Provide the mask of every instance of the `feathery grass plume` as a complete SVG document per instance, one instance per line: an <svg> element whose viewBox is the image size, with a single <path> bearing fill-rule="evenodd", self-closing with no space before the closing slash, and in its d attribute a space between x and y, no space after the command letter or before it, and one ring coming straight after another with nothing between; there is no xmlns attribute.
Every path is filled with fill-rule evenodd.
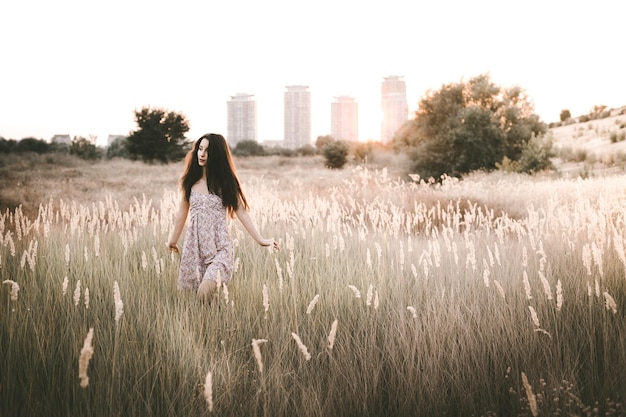
<svg viewBox="0 0 626 417"><path fill-rule="evenodd" d="M263 300L264 311L266 315L266 317L270 306L269 299L268 288L266 284L263 284L262 294Z"/></svg>
<svg viewBox="0 0 626 417"><path fill-rule="evenodd" d="M142 251L141 260L141 265L143 270L145 271L147 268L147 257L145 251Z"/></svg>
<svg viewBox="0 0 626 417"><path fill-rule="evenodd" d="M531 316L531 318L536 328L540 328L541 327L540 324L536 311L532 306L528 306Z"/></svg>
<svg viewBox="0 0 626 417"><path fill-rule="evenodd" d="M562 307L563 301L562 285L560 279L557 280L556 291L556 305L557 311L560 311Z"/></svg>
<svg viewBox="0 0 626 417"><path fill-rule="evenodd" d="M86 309L89 309L90 298L89 289L87 286L84 291L84 302Z"/></svg>
<svg viewBox="0 0 626 417"><path fill-rule="evenodd" d="M371 255L370 249L368 248L367 247L366 256L366 263L369 269L372 270L373 270Z"/></svg>
<svg viewBox="0 0 626 417"><path fill-rule="evenodd" d="M4 279L3 284L11 285L11 290L10 297L11 301L12 301L16 302L18 298L18 293L20 288L18 284L15 281L11 280L5 280Z"/></svg>
<svg viewBox="0 0 626 417"><path fill-rule="evenodd" d="M329 258L330 256L331 251L330 250L330 246L327 242L325 246L326 258Z"/></svg>
<svg viewBox="0 0 626 417"><path fill-rule="evenodd" d="M486 259L483 258L483 268L484 266L483 275L483 279L485 287L489 288L490 284L490 278L489 280L490 275L490 271L489 266L486 260Z"/></svg>
<svg viewBox="0 0 626 417"><path fill-rule="evenodd" d="M70 249L69 244L66 243L65 248L65 258L66 266L69 266L70 258Z"/></svg>
<svg viewBox="0 0 626 417"><path fill-rule="evenodd" d="M66 276L65 275L62 285L62 295L64 296L66 295L69 283L68 277Z"/></svg>
<svg viewBox="0 0 626 417"><path fill-rule="evenodd" d="M493 267L495 263L493 254L490 247L488 246L486 247L487 249L489 261L489 264L492 268Z"/></svg>
<svg viewBox="0 0 626 417"><path fill-rule="evenodd" d="M602 249L598 247L596 243L594 242L593 241L591 251L593 260L596 265L598 269L598 272L601 277L603 276L603 268L602 253Z"/></svg>
<svg viewBox="0 0 626 417"><path fill-rule="evenodd" d="M377 253L378 262L380 265L380 263L382 256L382 248L378 242L376 242L374 243Z"/></svg>
<svg viewBox="0 0 626 417"><path fill-rule="evenodd" d="M523 282L527 299L530 300L532 299L531 289L526 270L524 270L523 273Z"/></svg>
<svg viewBox="0 0 626 417"><path fill-rule="evenodd" d="M331 352L334 346L336 336L338 324L338 320L336 318L331 325L331 329L328 336L328 342L327 347Z"/></svg>
<svg viewBox="0 0 626 417"><path fill-rule="evenodd" d="M218 269L216 275L216 288L218 289L222 287L223 282L220 269Z"/></svg>
<svg viewBox="0 0 626 417"><path fill-rule="evenodd" d="M361 294L359 290L353 285L348 285L348 289L349 288L353 291L355 299L356 298L361 298Z"/></svg>
<svg viewBox="0 0 626 417"><path fill-rule="evenodd" d="M274 258L276 270L277 272L279 283L279 290L281 294L283 290L283 279L282 268L281 268L277 258Z"/></svg>
<svg viewBox="0 0 626 417"><path fill-rule="evenodd" d="M414 264L411 264L411 271L415 279L416 278L418 277L418 273L416 268Z"/></svg>
<svg viewBox="0 0 626 417"><path fill-rule="evenodd" d="M73 298L75 306L77 306L80 300L81 290L81 282L79 279L76 284L75 291L74 290Z"/></svg>
<svg viewBox="0 0 626 417"><path fill-rule="evenodd" d="M613 314L617 314L617 306L615 301L611 295L606 291L603 293L605 301L605 306L607 310L611 310Z"/></svg>
<svg viewBox="0 0 626 417"><path fill-rule="evenodd" d="M8 244L11 257L15 257L16 253L15 245L12 237L10 234L10 232L7 232L7 234L5 238L5 241L4 245L7 246Z"/></svg>
<svg viewBox="0 0 626 417"><path fill-rule="evenodd" d="M226 305L227 304L229 303L229 293L228 286L226 285L222 285L223 294Z"/></svg>
<svg viewBox="0 0 626 417"><path fill-rule="evenodd" d="M319 294L316 294L309 304L307 309L306 312L307 315L310 315L312 312L319 299Z"/></svg>
<svg viewBox="0 0 626 417"><path fill-rule="evenodd" d="M99 236L97 233L94 238L94 255L95 257L99 257L100 255L100 241Z"/></svg>
<svg viewBox="0 0 626 417"><path fill-rule="evenodd" d="M379 306L379 294L377 290L376 290L374 295L374 299L373 306L375 310L377 310Z"/></svg>
<svg viewBox="0 0 626 417"><path fill-rule="evenodd" d="M589 298L591 299L593 295L593 290L590 283L588 281L587 283L587 293Z"/></svg>
<svg viewBox="0 0 626 417"><path fill-rule="evenodd" d="M588 244L585 244L582 249L582 260L585 267L587 271L587 273L590 277L592 275L591 266L591 250Z"/></svg>
<svg viewBox="0 0 626 417"><path fill-rule="evenodd" d="M88 263L89 261L89 253L87 248L85 245L84 250L84 255L85 263Z"/></svg>
<svg viewBox="0 0 626 417"><path fill-rule="evenodd" d="M438 269L441 265L441 250L440 245L438 241L435 241L432 246L432 250L433 258L435 265ZM429 244L430 246L430 242L429 240Z"/></svg>
<svg viewBox="0 0 626 417"><path fill-rule="evenodd" d="M94 351L92 344L92 341L94 333L94 329L90 328L86 337L82 348L80 352L79 363L79 372L80 384L81 388L86 388L89 383L89 378L87 374L87 371L90 360L92 358Z"/></svg>
<svg viewBox="0 0 626 417"><path fill-rule="evenodd" d="M504 290L499 281L494 279L494 284L499 292L502 298L505 299L506 299L505 293Z"/></svg>
<svg viewBox="0 0 626 417"><path fill-rule="evenodd" d="M422 258L423 271L425 279L428 280L429 274L429 266L428 262L426 258Z"/></svg>
<svg viewBox="0 0 626 417"><path fill-rule="evenodd" d="M499 249L497 242L495 243L494 244L494 251L496 260L499 266L501 263Z"/></svg>
<svg viewBox="0 0 626 417"><path fill-rule="evenodd" d="M214 407L213 399L212 382L212 375L211 371L208 371L208 372L205 379L204 389L204 393L205 399L207 403L209 412L212 412Z"/></svg>
<svg viewBox="0 0 626 417"><path fill-rule="evenodd" d="M522 265L525 269L527 267L528 263L528 252L526 246L523 246L522 249Z"/></svg>
<svg viewBox="0 0 626 417"><path fill-rule="evenodd" d="M300 338L296 333L292 332L291 334L293 338L296 342L298 346L298 347L304 356L307 362L311 359L311 356L307 348L303 343Z"/></svg>
<svg viewBox="0 0 626 417"><path fill-rule="evenodd" d="M596 298L600 298L600 287L599 282L596 278L595 281L595 292Z"/></svg>
<svg viewBox="0 0 626 417"><path fill-rule="evenodd" d="M476 265L475 246L473 241L469 241L468 235L466 233L466 246L467 250L466 263L465 265L467 269L471 264L472 270L472 271L476 271L477 266Z"/></svg>
<svg viewBox="0 0 626 417"><path fill-rule="evenodd" d="M252 344L253 353L255 357L259 370L260 373L263 373L264 367L262 356L260 350L260 344L265 343L268 341L265 339L254 339L253 337L251 346Z"/></svg>
<svg viewBox="0 0 626 417"><path fill-rule="evenodd" d="M407 310L411 313L413 318L416 319L418 318L416 309L412 306L407 306Z"/></svg>
<svg viewBox="0 0 626 417"><path fill-rule="evenodd" d="M544 275L541 271L538 271L538 274L542 283L544 290L545 293L548 300L552 300L553 298L550 284Z"/></svg>
<svg viewBox="0 0 626 417"><path fill-rule="evenodd" d="M372 284L370 284L366 295L366 304L367 306L371 306L371 303L373 298L373 294L374 288Z"/></svg>
<svg viewBox="0 0 626 417"><path fill-rule="evenodd" d="M123 313L123 303L121 297L119 286L117 281L114 281L114 292L115 314L115 318L116 324L120 319Z"/></svg>
<svg viewBox="0 0 626 417"><path fill-rule="evenodd" d="M525 373L522 371L521 375L524 388L528 401L531 413L533 417L537 417L538 415L537 403L535 395L533 393L532 388Z"/></svg>
<svg viewBox="0 0 626 417"><path fill-rule="evenodd" d="M624 241L622 237L620 236L615 227L613 227L613 245L618 257L624 266L625 270L626 268L626 255Z"/></svg>

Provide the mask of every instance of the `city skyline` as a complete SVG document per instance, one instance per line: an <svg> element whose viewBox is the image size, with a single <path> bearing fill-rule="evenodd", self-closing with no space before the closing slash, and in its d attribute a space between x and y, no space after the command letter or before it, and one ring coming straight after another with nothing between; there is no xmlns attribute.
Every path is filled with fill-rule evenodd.
<svg viewBox="0 0 626 417"><path fill-rule="evenodd" d="M389 0L383 4L340 0L295 3L285 0L226 2L115 0L104 3L84 3L73 0L4 2L0 8L2 18L0 52L4 64L0 69L0 137L19 139L29 136L49 140L55 133L87 137L126 134L135 129L134 111L149 106L183 113L190 122L189 138L196 138L207 132L227 133L226 101L235 92L254 94L258 107L258 141L275 140L283 137L283 90L285 85L308 85L311 92L312 138L330 133L329 106L335 96L352 96L359 102L359 139L363 141L380 138L380 82L387 74L402 74L406 83L409 116L425 93L487 72L499 87L523 87L543 122L558 121L561 109L569 109L574 116L585 114L594 106L622 107L626 102L626 84L620 60L622 15L626 6L609 0L599 0L590 7L560 0L548 2L529 0L519 7L491 0L431 2ZM328 26L343 30L325 30Z"/></svg>

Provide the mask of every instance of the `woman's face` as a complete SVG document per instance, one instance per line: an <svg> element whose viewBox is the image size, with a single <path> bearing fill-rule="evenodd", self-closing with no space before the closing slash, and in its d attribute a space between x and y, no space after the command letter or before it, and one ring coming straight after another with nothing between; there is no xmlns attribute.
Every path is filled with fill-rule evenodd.
<svg viewBox="0 0 626 417"><path fill-rule="evenodd" d="M203 167L206 165L208 158L208 149L209 141L206 139L202 139L199 145L197 153L198 161L200 166Z"/></svg>

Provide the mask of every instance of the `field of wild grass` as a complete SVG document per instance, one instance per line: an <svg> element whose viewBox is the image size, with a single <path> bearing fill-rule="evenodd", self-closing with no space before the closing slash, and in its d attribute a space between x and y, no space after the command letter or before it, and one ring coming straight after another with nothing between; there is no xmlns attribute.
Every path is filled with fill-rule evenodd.
<svg viewBox="0 0 626 417"><path fill-rule="evenodd" d="M3 208L0 217L0 416L386 416L449 415L468 416L623 415L626 392L626 177L563 180L499 174L471 176L462 181L447 179L441 185L393 178L387 171L357 167L338 172L320 170L294 175L298 168L276 166L260 175L244 165L240 171L253 216L263 234L281 241L281 253L258 247L236 221L230 224L235 243L236 271L230 286L221 288L210 306L175 288L179 258L167 252L165 243L176 208L175 179L154 198L142 197L140 187L130 204L121 204L112 194L94 194L91 203L53 197L28 216L22 208Z"/></svg>

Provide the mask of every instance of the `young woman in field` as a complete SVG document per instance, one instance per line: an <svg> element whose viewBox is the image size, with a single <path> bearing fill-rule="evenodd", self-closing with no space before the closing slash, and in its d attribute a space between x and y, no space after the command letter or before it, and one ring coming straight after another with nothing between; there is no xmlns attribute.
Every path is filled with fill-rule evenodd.
<svg viewBox="0 0 626 417"><path fill-rule="evenodd" d="M206 134L196 141L193 148L186 156L184 172L180 180L182 194L173 228L166 243L170 251L180 253L177 243L189 214L190 216L181 257L178 281L178 289L196 291L200 300L207 301L216 289L218 276L222 283L228 283L232 276L233 266L233 247L227 225L227 217L237 217L254 240L262 246L271 246L276 250L280 250L278 243L272 239L262 238L248 212L248 204L239 182L229 148L223 136L216 134Z"/></svg>

